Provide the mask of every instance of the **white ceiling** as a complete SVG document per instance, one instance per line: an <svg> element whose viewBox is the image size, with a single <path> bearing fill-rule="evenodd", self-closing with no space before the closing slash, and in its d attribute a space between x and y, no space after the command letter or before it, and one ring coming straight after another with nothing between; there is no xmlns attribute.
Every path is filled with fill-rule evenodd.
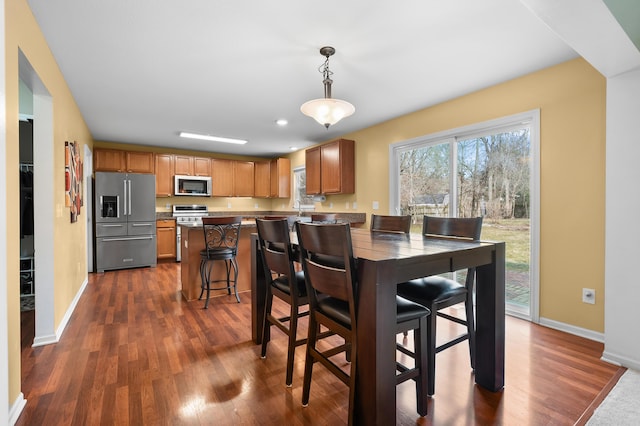
<svg viewBox="0 0 640 426"><path fill-rule="evenodd" d="M302 148L577 57L575 52L518 0L411 0L375 2L363 0L310 2L298 0L258 1L176 0L27 0L30 5L95 140L258 156L272 156L289 152L292 146ZM325 61L318 49L327 44L337 49L330 61L334 81L332 95L355 104L356 112L328 130L300 112L300 104L323 95L322 77L317 68ZM181 130L250 140L243 146L182 139L177 136ZM286 118L290 124L283 128L274 125L276 119Z"/></svg>

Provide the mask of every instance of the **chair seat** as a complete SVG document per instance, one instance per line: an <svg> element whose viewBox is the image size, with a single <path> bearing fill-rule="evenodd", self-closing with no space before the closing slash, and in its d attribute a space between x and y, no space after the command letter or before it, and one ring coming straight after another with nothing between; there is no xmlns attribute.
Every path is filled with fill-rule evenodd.
<svg viewBox="0 0 640 426"><path fill-rule="evenodd" d="M304 273L302 271L298 271L295 275L296 284L297 292L298 297L305 297L307 293L306 288ZM286 276L281 276L272 281L272 285L276 288L287 294L290 294L291 288L289 284L288 280Z"/></svg>
<svg viewBox="0 0 640 426"><path fill-rule="evenodd" d="M348 303L331 297L328 297L318 300L319 308L322 312L346 326L350 327L351 323L349 313L349 308ZM410 301L402 297L396 296L397 316L397 322L404 322L419 318L430 314L430 310L422 305Z"/></svg>
<svg viewBox="0 0 640 426"><path fill-rule="evenodd" d="M399 296L396 296L397 314L397 322L399 323L413 320L425 316L430 315L431 311L427 308L417 303L411 301Z"/></svg>
<svg viewBox="0 0 640 426"><path fill-rule="evenodd" d="M204 249L200 251L200 255L202 259L209 260L221 260L228 259L232 258L236 256L236 250L229 248L218 248L214 249Z"/></svg>
<svg viewBox="0 0 640 426"><path fill-rule="evenodd" d="M424 278L412 280L398 285L397 290L398 294L403 297L418 302L422 302L426 305L445 301L458 296L462 297L466 295L467 291L466 287L453 280L438 276L430 276Z"/></svg>

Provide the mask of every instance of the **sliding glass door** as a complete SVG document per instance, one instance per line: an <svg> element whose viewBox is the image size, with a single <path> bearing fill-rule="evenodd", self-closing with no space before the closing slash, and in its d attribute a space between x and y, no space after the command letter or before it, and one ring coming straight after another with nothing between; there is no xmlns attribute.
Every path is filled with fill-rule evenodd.
<svg viewBox="0 0 640 426"><path fill-rule="evenodd" d="M421 232L423 215L459 217L483 217L482 239L506 241L506 299L508 312L527 318L537 317L537 219L538 205L533 203L537 201L537 114L533 112L524 117L507 118L393 145L391 171L391 199L395 214L410 214L413 218L412 232Z"/></svg>

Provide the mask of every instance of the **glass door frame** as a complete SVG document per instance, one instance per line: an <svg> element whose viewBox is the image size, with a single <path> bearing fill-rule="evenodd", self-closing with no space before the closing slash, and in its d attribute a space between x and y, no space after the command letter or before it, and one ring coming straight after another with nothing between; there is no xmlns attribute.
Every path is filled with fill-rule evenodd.
<svg viewBox="0 0 640 426"><path fill-rule="evenodd" d="M508 128L530 126L530 154L531 162L529 187L531 204L530 209L530 263L529 267L530 289L529 312L519 308L515 305L507 303L506 309L508 314L538 323L539 319L540 235L540 109L534 109L529 111L435 133L395 143L389 144L389 214L400 214L399 166L400 152L410 148L443 143L450 143L450 164L451 170L457 170L457 146L454 142L485 134L498 133ZM454 193L450 197L450 212L457 211L457 198ZM457 191L455 173L450 173L451 185L452 190Z"/></svg>

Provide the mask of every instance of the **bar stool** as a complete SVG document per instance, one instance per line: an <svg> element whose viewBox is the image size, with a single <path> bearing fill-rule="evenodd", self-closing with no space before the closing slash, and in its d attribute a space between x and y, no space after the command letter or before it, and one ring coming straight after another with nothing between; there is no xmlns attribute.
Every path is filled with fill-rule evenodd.
<svg viewBox="0 0 640 426"><path fill-rule="evenodd" d="M237 290L238 265L236 258L242 218L241 216L236 216L232 217L202 217L204 235L205 247L200 253L201 257L200 269L201 281L201 293L198 300L201 300L206 289L206 298L204 309L207 309L211 290L216 290L227 289L230 296L232 287L238 303L241 303ZM210 279L215 261L224 262L226 273L226 278L222 279ZM212 287L211 283L222 283L224 281L225 285L220 287ZM233 270L233 280L231 280L231 273Z"/></svg>

